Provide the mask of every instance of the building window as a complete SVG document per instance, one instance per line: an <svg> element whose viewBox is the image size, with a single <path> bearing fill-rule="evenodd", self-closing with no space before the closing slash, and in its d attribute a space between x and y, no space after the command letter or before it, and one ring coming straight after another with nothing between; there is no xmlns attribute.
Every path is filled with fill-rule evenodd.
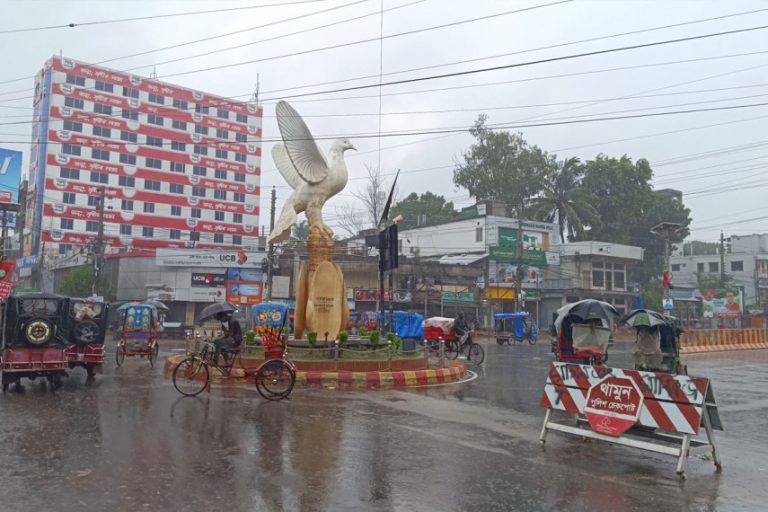
<svg viewBox="0 0 768 512"><path fill-rule="evenodd" d="M121 210L126 211L133 211L134 209L134 204L133 200L129 200L123 199L121 202Z"/></svg>
<svg viewBox="0 0 768 512"><path fill-rule="evenodd" d="M128 164L132 165L136 165L136 156L134 155L122 154L121 152L119 159L120 163Z"/></svg>
<svg viewBox="0 0 768 512"><path fill-rule="evenodd" d="M122 93L123 96L125 97L137 99L139 98L139 90L130 88L124 87Z"/></svg>
<svg viewBox="0 0 768 512"><path fill-rule="evenodd" d="M185 173L185 164L177 162L172 162L171 165L171 171L174 172L181 173Z"/></svg>
<svg viewBox="0 0 768 512"><path fill-rule="evenodd" d="M218 211L214 212L215 221L224 221L224 212L220 211Z"/></svg>
<svg viewBox="0 0 768 512"><path fill-rule="evenodd" d="M604 272L602 268L596 268L598 265L595 263L593 263L592 278L592 288L605 288ZM599 265L602 267L602 264Z"/></svg>
<svg viewBox="0 0 768 512"><path fill-rule="evenodd" d="M205 197L206 193L206 189L202 187L198 187L194 186L192 190L192 195L196 197Z"/></svg>
<svg viewBox="0 0 768 512"><path fill-rule="evenodd" d="M159 104L164 104L165 99L164 96L152 93L150 93L149 96L149 102Z"/></svg>
<svg viewBox="0 0 768 512"><path fill-rule="evenodd" d="M719 266L718 262L709 262L708 264L708 268L710 273L715 273L719 272Z"/></svg>
<svg viewBox="0 0 768 512"><path fill-rule="evenodd" d="M131 235L132 233L132 226L130 225L129 225L124 224L120 225L120 234L123 235Z"/></svg>
<svg viewBox="0 0 768 512"><path fill-rule="evenodd" d="M233 235L232 240L232 244L235 245L242 245L242 237L239 235Z"/></svg>
<svg viewBox="0 0 768 512"><path fill-rule="evenodd" d="M705 269L705 267L704 263L700 262L701 263L697 263L697 272L700 273L704 273Z"/></svg>
<svg viewBox="0 0 768 512"><path fill-rule="evenodd" d="M170 193L180 194L184 194L184 185L175 183L171 183L170 186Z"/></svg>
<svg viewBox="0 0 768 512"><path fill-rule="evenodd" d="M744 266L743 261L731 261L730 263L731 271L734 272L743 272L744 270Z"/></svg>
<svg viewBox="0 0 768 512"><path fill-rule="evenodd" d="M147 122L150 124L158 125L159 126L163 126L164 122L164 118L160 116L152 114L149 114L147 118Z"/></svg>
<svg viewBox="0 0 768 512"><path fill-rule="evenodd" d="M478 242L483 242L483 227L476 227L475 234L475 241Z"/></svg>
<svg viewBox="0 0 768 512"><path fill-rule="evenodd" d="M80 170L72 168L62 167L60 170L60 177L75 180L80 180Z"/></svg>
<svg viewBox="0 0 768 512"><path fill-rule="evenodd" d="M182 142L173 140L172 142L171 140L171 149L173 150L182 151L186 151L186 144Z"/></svg>
<svg viewBox="0 0 768 512"><path fill-rule="evenodd" d="M66 83L67 83L79 86L85 86L85 78L83 77L78 76L70 74L66 74Z"/></svg>
<svg viewBox="0 0 768 512"><path fill-rule="evenodd" d="M174 216L181 216L182 212L182 208L181 207L176 205L172 205L171 208L171 215Z"/></svg>
<svg viewBox="0 0 768 512"><path fill-rule="evenodd" d="M121 132L120 139L124 141L129 142L137 143L137 134L132 132L122 131Z"/></svg>
<svg viewBox="0 0 768 512"><path fill-rule="evenodd" d="M92 148L91 154L92 158L105 161L109 161L110 157L110 152L105 150L93 149Z"/></svg>
<svg viewBox="0 0 768 512"><path fill-rule="evenodd" d="M204 105L196 104L195 108L195 112L201 114L209 114L209 107Z"/></svg>
<svg viewBox="0 0 768 512"><path fill-rule="evenodd" d="M112 113L112 108L111 106L98 103L94 103L94 112L98 114L111 115Z"/></svg>
<svg viewBox="0 0 768 512"><path fill-rule="evenodd" d="M208 153L208 147L196 144L195 144L193 149L193 153L200 155L207 155Z"/></svg>
<svg viewBox="0 0 768 512"><path fill-rule="evenodd" d="M236 120L237 122L247 124L248 118L248 116L244 114L237 113L236 116Z"/></svg>
<svg viewBox="0 0 768 512"><path fill-rule="evenodd" d="M139 112L130 110L124 109L122 109L121 114L123 118L131 120L138 121Z"/></svg>
<svg viewBox="0 0 768 512"><path fill-rule="evenodd" d="M97 232L98 230L98 222L94 221L86 221L86 226L85 230L89 232Z"/></svg>
<svg viewBox="0 0 768 512"><path fill-rule="evenodd" d="M186 131L187 127L187 123L183 121L176 120L172 120L172 128L184 131Z"/></svg>
<svg viewBox="0 0 768 512"><path fill-rule="evenodd" d="M189 237L190 241L195 241L195 242L200 240L200 233L195 231L191 232L190 231Z"/></svg>
<svg viewBox="0 0 768 512"><path fill-rule="evenodd" d="M99 202L99 198L96 196L88 196L88 206L95 208L97 207Z"/></svg>
<svg viewBox="0 0 768 512"><path fill-rule="evenodd" d="M222 234L214 234L214 243L224 243L224 235Z"/></svg>
<svg viewBox="0 0 768 512"><path fill-rule="evenodd" d="M681 267L680 264L671 264L671 271L675 272L680 271Z"/></svg>
<svg viewBox="0 0 768 512"><path fill-rule="evenodd" d="M233 194L233 200L236 202L244 203L245 201L245 195L246 194L237 192Z"/></svg>
<svg viewBox="0 0 768 512"><path fill-rule="evenodd" d="M153 237L154 231L152 227L146 227L146 226L142 228L142 236L147 238L151 238Z"/></svg>
<svg viewBox="0 0 768 512"><path fill-rule="evenodd" d="M225 150L217 149L215 153L216 158L223 159L227 159L228 157L228 152Z"/></svg>
<svg viewBox="0 0 768 512"><path fill-rule="evenodd" d="M62 147L62 153L72 155L80 156L81 154L81 148L82 147L71 144L63 144Z"/></svg>
<svg viewBox="0 0 768 512"><path fill-rule="evenodd" d="M111 136L111 129L103 127L98 126L94 126L93 129L93 135L96 136L108 138L112 137Z"/></svg>
<svg viewBox="0 0 768 512"><path fill-rule="evenodd" d="M208 127L203 125L195 125L195 133L204 135L208 135Z"/></svg>
<svg viewBox="0 0 768 512"><path fill-rule="evenodd" d="M75 204L75 195L76 194L72 193L64 192L62 198L62 202L65 204Z"/></svg>
<svg viewBox="0 0 768 512"><path fill-rule="evenodd" d="M242 214L238 213L233 213L232 219L233 223L237 223L238 224L242 223L243 219L243 218Z"/></svg>
<svg viewBox="0 0 768 512"><path fill-rule="evenodd" d="M69 120L65 120L63 124L63 129L68 131L77 132L82 132L82 123L74 122Z"/></svg>
<svg viewBox="0 0 768 512"><path fill-rule="evenodd" d="M95 82L95 89L99 91L102 91L106 92L113 93L114 89L114 88L113 84L108 83L97 80Z"/></svg>
<svg viewBox="0 0 768 512"><path fill-rule="evenodd" d="M243 163L247 162L246 161L246 154L242 153L235 153L235 161Z"/></svg>
<svg viewBox="0 0 768 512"><path fill-rule="evenodd" d="M227 179L227 171L225 170L216 169L214 174L215 178L225 180Z"/></svg>
<svg viewBox="0 0 768 512"><path fill-rule="evenodd" d="M217 128L216 133L217 138L222 139L228 139L229 137L228 131L226 130L218 129Z"/></svg>
<svg viewBox="0 0 768 512"><path fill-rule="evenodd" d="M235 172L234 174L234 178L235 182L240 182L244 183L246 180L246 175L243 173L239 173Z"/></svg>
<svg viewBox="0 0 768 512"><path fill-rule="evenodd" d="M181 231L177 229L171 229L169 235L170 239L178 240L181 239Z"/></svg>
<svg viewBox="0 0 768 512"><path fill-rule="evenodd" d="M70 97L66 97L64 102L65 106L82 110L84 109L84 101L82 100Z"/></svg>
<svg viewBox="0 0 768 512"><path fill-rule="evenodd" d="M119 186L124 187L134 188L135 186L135 177L119 176L118 181Z"/></svg>
<svg viewBox="0 0 768 512"><path fill-rule="evenodd" d="M146 158L146 167L156 169L161 169L162 167L162 161L158 159L148 158Z"/></svg>
<svg viewBox="0 0 768 512"><path fill-rule="evenodd" d="M73 247L71 244L59 244L59 254L65 254L71 251L72 251Z"/></svg>
<svg viewBox="0 0 768 512"><path fill-rule="evenodd" d="M217 109L217 117L223 119L228 119L229 117L229 113L227 110L221 109Z"/></svg>
<svg viewBox="0 0 768 512"><path fill-rule="evenodd" d="M227 196L227 195L226 191L218 189L214 190L214 199L222 200L226 200Z"/></svg>
<svg viewBox="0 0 768 512"><path fill-rule="evenodd" d="M90 181L94 183L98 183L107 184L108 182L109 175L105 173L94 172L90 172Z"/></svg>
<svg viewBox="0 0 768 512"><path fill-rule="evenodd" d="M147 136L147 145L158 147L162 147L163 146L163 142L162 138L150 136Z"/></svg>
<svg viewBox="0 0 768 512"><path fill-rule="evenodd" d="M193 175L200 176L207 176L207 168L202 166L193 166Z"/></svg>
<svg viewBox="0 0 768 512"><path fill-rule="evenodd" d="M143 208L144 213L154 213L155 211L155 204L153 203L144 203Z"/></svg>
<svg viewBox="0 0 768 512"><path fill-rule="evenodd" d="M192 208L191 211L191 217L194 218L201 218L201 209L197 208Z"/></svg>
<svg viewBox="0 0 768 512"><path fill-rule="evenodd" d="M235 138L236 141L239 142L243 143L247 142L247 135L245 134L240 133L236 133Z"/></svg>
<svg viewBox="0 0 768 512"><path fill-rule="evenodd" d="M188 108L188 104L186 101L175 99L173 99L173 107L178 109L181 110L187 110Z"/></svg>
<svg viewBox="0 0 768 512"><path fill-rule="evenodd" d="M71 219L66 219L62 218L61 220L60 218L60 228L70 230L74 229L74 221Z"/></svg>
<svg viewBox="0 0 768 512"><path fill-rule="evenodd" d="M161 187L161 185L160 181L150 180L145 180L144 183L144 189L147 190L160 191Z"/></svg>

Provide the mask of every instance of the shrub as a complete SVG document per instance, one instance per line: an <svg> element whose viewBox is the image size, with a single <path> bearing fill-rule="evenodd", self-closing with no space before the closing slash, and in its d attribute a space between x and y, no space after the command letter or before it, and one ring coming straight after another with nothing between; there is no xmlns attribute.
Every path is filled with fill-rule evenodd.
<svg viewBox="0 0 768 512"><path fill-rule="evenodd" d="M380 341L380 335L379 331L372 331L369 336L371 346L374 350L378 348Z"/></svg>
<svg viewBox="0 0 768 512"><path fill-rule="evenodd" d="M339 344L340 346L344 346L348 342L349 336L348 332L346 331L340 331L338 335Z"/></svg>
<svg viewBox="0 0 768 512"><path fill-rule="evenodd" d="M256 339L257 335L255 331L251 330L247 330L245 334L246 340L246 345L252 346L251 345L256 345Z"/></svg>
<svg viewBox="0 0 768 512"><path fill-rule="evenodd" d="M367 336L369 333L368 329L364 327L361 327L359 330L359 335L362 336Z"/></svg>
<svg viewBox="0 0 768 512"><path fill-rule="evenodd" d="M310 332L308 333L307 334L307 339L310 346L310 347L315 348L316 346L317 340L317 336L318 336L317 332Z"/></svg>

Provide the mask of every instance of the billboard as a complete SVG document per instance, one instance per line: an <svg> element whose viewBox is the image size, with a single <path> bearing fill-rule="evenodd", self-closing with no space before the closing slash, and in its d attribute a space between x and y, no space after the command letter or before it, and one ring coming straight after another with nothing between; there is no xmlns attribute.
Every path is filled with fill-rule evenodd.
<svg viewBox="0 0 768 512"><path fill-rule="evenodd" d="M226 290L226 299L228 303L240 305L254 305L262 302L263 290L263 284L260 282L234 281L227 281Z"/></svg>
<svg viewBox="0 0 768 512"><path fill-rule="evenodd" d="M519 260L518 237L518 230L513 228L499 227L497 236L499 241L496 246L491 247L489 256L491 260L502 262L515 262ZM523 231L523 259L524 263L536 265L543 267L548 265L549 261L547 255L544 234L530 231Z"/></svg>
<svg viewBox="0 0 768 512"><path fill-rule="evenodd" d="M18 195L21 176L22 156L22 152L0 148L0 202L5 203L18 203Z"/></svg>
<svg viewBox="0 0 768 512"><path fill-rule="evenodd" d="M743 295L741 290L711 289L701 290L702 310L704 318L739 318L743 310Z"/></svg>
<svg viewBox="0 0 768 512"><path fill-rule="evenodd" d="M232 281L241 281L260 282L265 280L264 273L260 269L250 268L229 268L227 271L227 280Z"/></svg>

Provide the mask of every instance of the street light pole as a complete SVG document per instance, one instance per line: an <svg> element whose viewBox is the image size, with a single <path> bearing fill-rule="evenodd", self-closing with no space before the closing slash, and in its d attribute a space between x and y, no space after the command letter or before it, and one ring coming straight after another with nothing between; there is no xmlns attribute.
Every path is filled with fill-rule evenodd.
<svg viewBox="0 0 768 512"><path fill-rule="evenodd" d="M651 228L650 232L655 235L662 237L664 241L664 270L671 279L671 243L670 239L684 229L684 225L677 223L663 222ZM664 298L670 298L670 292L669 287L664 287Z"/></svg>

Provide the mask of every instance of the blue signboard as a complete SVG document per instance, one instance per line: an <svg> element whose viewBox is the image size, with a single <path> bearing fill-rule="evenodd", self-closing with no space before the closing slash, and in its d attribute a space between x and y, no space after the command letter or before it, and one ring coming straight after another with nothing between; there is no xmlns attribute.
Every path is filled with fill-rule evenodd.
<svg viewBox="0 0 768 512"><path fill-rule="evenodd" d="M18 195L21 176L22 156L22 152L0 148L0 202L14 203L18 203Z"/></svg>
<svg viewBox="0 0 768 512"><path fill-rule="evenodd" d="M229 268L227 274L227 280L232 281L242 281L259 282L263 281L263 273L260 269L236 268Z"/></svg>

